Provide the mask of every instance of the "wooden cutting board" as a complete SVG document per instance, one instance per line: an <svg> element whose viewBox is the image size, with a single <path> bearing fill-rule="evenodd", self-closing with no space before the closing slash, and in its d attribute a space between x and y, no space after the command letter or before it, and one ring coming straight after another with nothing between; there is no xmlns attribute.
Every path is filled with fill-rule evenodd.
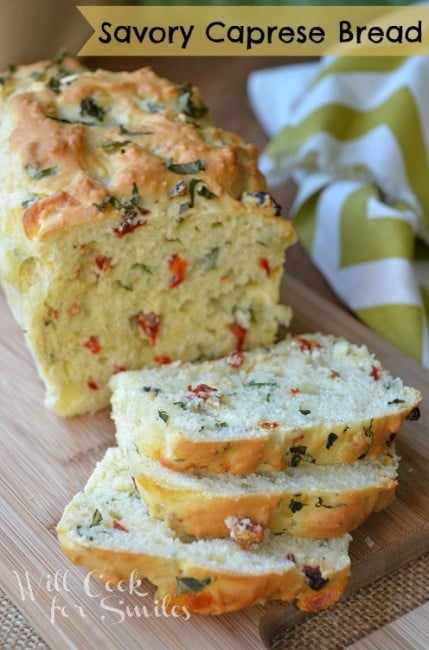
<svg viewBox="0 0 429 650"><path fill-rule="evenodd" d="M0 423L1 439L0 472L2 484L0 508L1 519L0 538L2 546L0 573L2 587L30 622L53 649L73 648L116 649L184 650L191 647L253 650L264 647L273 633L302 616L290 606L274 604L254 607L238 613L209 618L194 615L188 620L156 615L153 600L153 589L148 585L146 596L112 591L86 578L86 572L72 565L63 557L56 540L54 529L66 502L80 489L107 446L114 444L114 428L108 411L64 421L43 408L43 388L24 344L22 336L0 294ZM426 414L429 402L429 373L381 340L346 313L327 302L295 280L288 279L283 289L284 300L293 305L295 316L292 328L297 332L319 330L345 336L357 343L367 343L393 373L401 375L406 382L421 389L425 398L421 421L404 424L397 446L402 458L398 499L386 512L375 515L353 535L352 552L353 566L349 592L393 570L405 562L429 550L429 426Z"/></svg>

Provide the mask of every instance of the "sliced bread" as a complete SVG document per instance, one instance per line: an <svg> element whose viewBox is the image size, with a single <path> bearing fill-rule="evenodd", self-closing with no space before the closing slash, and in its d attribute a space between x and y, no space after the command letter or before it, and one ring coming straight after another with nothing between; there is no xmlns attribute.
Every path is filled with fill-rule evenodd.
<svg viewBox="0 0 429 650"><path fill-rule="evenodd" d="M347 464L323 465L307 464L277 472L242 476L212 473L206 470L191 470L187 473L174 472L139 452L131 440L118 438L120 445L128 457L130 472L151 516L162 519L180 535L189 535L197 537L224 537L233 536L239 522L247 519L263 535L263 529L268 529L275 533L284 532L301 537L338 537L358 527L372 512L385 508L395 497L398 458L393 452L374 459Z"/></svg>
<svg viewBox="0 0 429 650"><path fill-rule="evenodd" d="M244 359L238 367L230 357L215 361L192 364L175 363L170 366L118 374L111 380L113 415L119 435L126 437L130 435L140 451L174 470L185 471L191 468L206 468L215 472L247 473L278 470L305 462L328 464L354 461L376 456L387 450L405 418L416 418L419 414L417 406L421 398L419 391L405 386L399 378L393 378L365 347L352 344L341 338L318 334L291 337L274 346L245 353Z"/></svg>
<svg viewBox="0 0 429 650"><path fill-rule="evenodd" d="M158 588L157 599L169 608L182 607L184 611L206 614L221 614L271 599L295 601L300 608L307 611L316 611L326 608L337 600L345 588L350 570L348 551L349 535L330 540L304 540L285 534L269 535L265 541L248 551L238 548L232 540L201 540L185 543L163 522L150 517L130 478L125 457L118 448L111 448L97 466L83 492L78 493L66 508L57 528L58 538L65 553L75 563L84 566L101 580L116 582L123 580L149 578Z"/></svg>

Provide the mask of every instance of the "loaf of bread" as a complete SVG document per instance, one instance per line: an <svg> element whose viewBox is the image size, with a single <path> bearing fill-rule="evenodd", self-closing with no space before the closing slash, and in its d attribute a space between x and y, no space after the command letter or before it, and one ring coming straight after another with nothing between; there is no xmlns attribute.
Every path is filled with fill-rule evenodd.
<svg viewBox="0 0 429 650"><path fill-rule="evenodd" d="M285 532L300 537L338 537L355 529L373 512L387 507L394 500L397 483L398 458L393 452L373 459L347 464L322 465L304 464L278 472L242 476L212 473L205 470L191 470L186 473L172 471L138 451L131 437L126 439L119 438L119 445L127 456L130 472L151 516L162 519L180 535L187 535L203 538L233 536L239 522L249 521L249 529L257 527L257 533L263 536L265 528L274 533Z"/></svg>
<svg viewBox="0 0 429 650"><path fill-rule="evenodd" d="M171 608L175 606L202 614L219 614L273 599L296 602L301 609L309 611L321 610L336 602L345 588L350 570L350 562L348 554L349 535L329 540L302 540L286 534L273 535L249 550L240 549L232 540L203 540L184 542L163 522L150 518L143 502L136 493L124 457L118 448L111 448L97 466L84 491L76 495L66 508L57 529L58 538L65 553L74 562L85 567L101 580L115 583L133 576L137 579L147 578L158 587L157 598Z"/></svg>
<svg viewBox="0 0 429 650"><path fill-rule="evenodd" d="M111 380L113 415L119 436L123 439L131 436L138 450L174 470L185 471L191 468L206 468L212 471L245 474L252 472L277 471L306 462L324 464L351 462L376 456L388 450L404 419L418 417L419 390L404 386L400 378L393 378L365 347L352 344L341 338L318 334L292 337L270 348L246 352L240 368L232 367L229 358L194 364L180 364L117 375Z"/></svg>
<svg viewBox="0 0 429 650"><path fill-rule="evenodd" d="M175 359L192 360L217 357L232 352L231 363L239 366L244 349L272 343L280 323L288 324L291 310L277 303L285 249L295 238L290 222L279 217L279 207L267 192L264 179L257 168L256 150L236 136L212 125L198 90L188 83L174 84L160 78L147 68L128 73L86 70L67 57L10 70L0 81L0 276L12 310L24 333L46 387L46 406L65 416L96 410L109 404L108 381L113 374L151 364L166 364Z"/></svg>

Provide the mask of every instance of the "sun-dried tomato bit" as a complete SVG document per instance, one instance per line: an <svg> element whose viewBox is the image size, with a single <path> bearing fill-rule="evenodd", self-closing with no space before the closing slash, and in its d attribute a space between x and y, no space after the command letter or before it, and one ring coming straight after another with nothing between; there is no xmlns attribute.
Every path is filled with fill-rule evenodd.
<svg viewBox="0 0 429 650"><path fill-rule="evenodd" d="M92 390L98 390L99 388L98 383L93 380L92 379L87 381L87 386Z"/></svg>
<svg viewBox="0 0 429 650"><path fill-rule="evenodd" d="M301 351L311 351L315 349L321 349L322 346L316 340L303 337L299 336L294 336L293 338L297 343Z"/></svg>
<svg viewBox="0 0 429 650"><path fill-rule="evenodd" d="M49 317L55 320L57 320L59 319L61 315L61 311L57 309L51 307L50 309L49 307Z"/></svg>
<svg viewBox="0 0 429 650"><path fill-rule="evenodd" d="M169 269L172 274L169 280L168 284L169 288L174 288L178 286L185 280L186 270L188 263L178 254L173 254L170 259L168 263Z"/></svg>
<svg viewBox="0 0 429 650"><path fill-rule="evenodd" d="M250 518L237 519L239 518L232 516L225 518L225 524L230 534L230 538L242 549L247 550L263 541L265 536L264 528L259 524L254 524Z"/></svg>
<svg viewBox="0 0 429 650"><path fill-rule="evenodd" d="M71 304L69 308L67 310L68 315L71 317L78 315L80 312L81 304L80 306L80 301L76 300L74 300Z"/></svg>
<svg viewBox="0 0 429 650"><path fill-rule="evenodd" d="M301 392L299 388L290 388L289 391L290 394L295 396L296 395L300 393Z"/></svg>
<svg viewBox="0 0 429 650"><path fill-rule="evenodd" d="M88 340L84 342L83 346L90 352L93 354L97 354L101 351L102 347L97 337L95 336L91 336Z"/></svg>
<svg viewBox="0 0 429 650"><path fill-rule="evenodd" d="M245 338L247 333L247 329L242 326L238 323L233 323L230 328L236 340L235 347L235 352L242 352L244 347Z"/></svg>
<svg viewBox="0 0 429 650"><path fill-rule="evenodd" d="M271 276L272 270L269 261L266 257L260 257L258 261L258 266L264 271L268 278Z"/></svg>
<svg viewBox="0 0 429 650"><path fill-rule="evenodd" d="M160 326L161 322L161 317L153 312L146 313L142 311L140 311L133 317L139 326L141 331L149 340L152 346L156 346Z"/></svg>
<svg viewBox="0 0 429 650"><path fill-rule="evenodd" d="M112 372L113 375L118 374L122 372L124 372L128 369L125 366L121 365L115 365Z"/></svg>
<svg viewBox="0 0 429 650"><path fill-rule="evenodd" d="M265 421L267 422L262 422L261 425L262 428L268 430L274 430L278 428L279 427L279 423L275 422L271 422Z"/></svg>
<svg viewBox="0 0 429 650"><path fill-rule="evenodd" d="M323 578L319 567L312 567L307 565L303 567L303 572L311 589L318 591L323 588L328 581L328 579Z"/></svg>
<svg viewBox="0 0 429 650"><path fill-rule="evenodd" d="M150 210L140 208L136 209L130 208L123 213L123 217L117 226L112 228L114 234L119 238L121 238L128 234L133 233L138 228L147 225L147 220L141 217L150 213Z"/></svg>
<svg viewBox="0 0 429 650"><path fill-rule="evenodd" d="M155 355L153 359L154 362L160 365L168 365L172 363L172 359L169 356L165 355Z"/></svg>
<svg viewBox="0 0 429 650"><path fill-rule="evenodd" d="M227 362L230 367L236 369L240 368L243 363L245 355L242 351L233 351L225 357L226 362Z"/></svg>
<svg viewBox="0 0 429 650"><path fill-rule="evenodd" d="M286 554L286 558L292 562L296 563L296 558L294 554L295 553L289 552Z"/></svg>
<svg viewBox="0 0 429 650"><path fill-rule="evenodd" d="M370 373L370 377L375 381L379 381L380 379L380 368L376 366L372 365Z"/></svg>
<svg viewBox="0 0 429 650"><path fill-rule="evenodd" d="M187 389L188 393L191 393L200 399L205 401L213 397L214 393L218 393L218 389L209 386L206 384L202 383L195 386L188 385Z"/></svg>
<svg viewBox="0 0 429 650"><path fill-rule="evenodd" d="M330 372L330 378L333 379L338 378L340 377L340 373L337 371L333 369L331 369Z"/></svg>
<svg viewBox="0 0 429 650"><path fill-rule="evenodd" d="M97 255L95 258L95 263L98 269L102 271L110 270L111 266L111 259L109 256L101 255Z"/></svg>
<svg viewBox="0 0 429 650"><path fill-rule="evenodd" d="M129 530L121 524L120 523L120 522L115 519L114 518L112 523L113 529L128 533L129 533Z"/></svg>

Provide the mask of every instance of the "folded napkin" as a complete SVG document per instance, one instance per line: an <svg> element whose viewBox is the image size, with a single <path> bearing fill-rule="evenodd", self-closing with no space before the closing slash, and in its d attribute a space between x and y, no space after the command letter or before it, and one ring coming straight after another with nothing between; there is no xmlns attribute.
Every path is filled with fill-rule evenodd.
<svg viewBox="0 0 429 650"><path fill-rule="evenodd" d="M298 233L314 262L344 302L370 327L429 368L429 57L348 57L338 58L328 57L316 63L312 62L255 72L249 77L248 92L254 111L272 139L261 158L261 166L272 186L292 175L299 186L292 212Z"/></svg>

